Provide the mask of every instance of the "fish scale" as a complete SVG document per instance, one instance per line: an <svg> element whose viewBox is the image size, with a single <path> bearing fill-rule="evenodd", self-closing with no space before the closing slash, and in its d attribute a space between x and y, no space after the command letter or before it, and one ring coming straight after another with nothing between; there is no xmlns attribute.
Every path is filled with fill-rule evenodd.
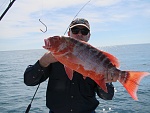
<svg viewBox="0 0 150 113"><path fill-rule="evenodd" d="M88 65L92 66L90 67L98 68L95 70L100 70L99 73L102 73L103 71L103 69L97 67L101 65L101 67L104 67L106 65L105 60L109 61L109 63L111 63L109 59L102 54L102 52L98 52L98 51L92 48L88 45L86 45L76 40L72 40L72 42L76 44L74 47L73 54L79 58L79 59L84 60L87 64ZM93 60L96 60L94 59L98 60L96 62L94 61L93 63ZM88 50L90 51L87 51Z"/></svg>
<svg viewBox="0 0 150 113"><path fill-rule="evenodd" d="M85 70L94 70L92 69L96 70L97 73L100 73L100 68L97 68L99 64L99 62L93 62L94 59L95 61L96 56L94 51L91 50L92 49L88 47L90 46L87 46L77 41L73 42L75 43L79 43L77 44L78 46L74 46L74 50L73 53L76 57L77 55L77 59L78 58L83 61L84 61L85 65L84 63L85 67L84 65ZM91 49L89 50L91 51L86 51L88 50ZM78 47L79 45L81 47ZM74 54L74 53L78 53L76 54ZM102 73L102 68L101 71ZM74 52L75 51L77 52ZM89 75L90 77L90 74Z"/></svg>

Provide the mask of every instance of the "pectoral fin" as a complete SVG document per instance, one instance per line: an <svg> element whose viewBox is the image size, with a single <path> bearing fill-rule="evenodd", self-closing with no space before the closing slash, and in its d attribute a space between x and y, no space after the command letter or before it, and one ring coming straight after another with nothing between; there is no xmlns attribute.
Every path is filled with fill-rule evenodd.
<svg viewBox="0 0 150 113"><path fill-rule="evenodd" d="M114 56L109 53L103 51L103 55L104 54L109 58L113 65L115 65L118 69L120 66L118 59Z"/></svg>
<svg viewBox="0 0 150 113"><path fill-rule="evenodd" d="M64 66L66 73L67 74L69 79L72 80L73 76L73 70L65 66Z"/></svg>
<svg viewBox="0 0 150 113"><path fill-rule="evenodd" d="M105 79L100 79L102 80L94 80L98 85L98 86L102 88L100 89L103 89L107 94L108 92L105 81L103 80Z"/></svg>

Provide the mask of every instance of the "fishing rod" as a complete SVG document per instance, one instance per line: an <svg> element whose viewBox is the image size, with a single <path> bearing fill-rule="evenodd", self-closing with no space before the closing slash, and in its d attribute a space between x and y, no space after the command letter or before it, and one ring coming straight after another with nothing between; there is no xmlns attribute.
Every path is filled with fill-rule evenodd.
<svg viewBox="0 0 150 113"><path fill-rule="evenodd" d="M31 106L32 103L36 94L38 89L39 89L40 84L38 84L38 87L37 87L35 92L30 103L27 108L25 112L25 113L29 113ZM76 18L81 11L91 0L87 1L89 2L85 2L87 3L83 5L74 17L72 21ZM43 31L40 29L44 34L47 30L47 27L39 18L39 20L46 28L46 30L44 31ZM68 26L64 34L65 35L69 27L70 26Z"/></svg>
<svg viewBox="0 0 150 113"><path fill-rule="evenodd" d="M38 86L31 100L31 101L26 110L25 113L29 113L31 106L32 103L36 94L38 89L39 89L40 84L38 84Z"/></svg>
<svg viewBox="0 0 150 113"><path fill-rule="evenodd" d="M10 2L8 6L0 17L0 22L4 16L13 4L15 1L16 0L13 0L11 3L11 0L10 1Z"/></svg>

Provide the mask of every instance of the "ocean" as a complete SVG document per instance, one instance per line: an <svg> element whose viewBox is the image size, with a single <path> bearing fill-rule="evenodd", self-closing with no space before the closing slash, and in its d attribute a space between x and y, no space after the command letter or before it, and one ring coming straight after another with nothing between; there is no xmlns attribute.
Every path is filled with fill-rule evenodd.
<svg viewBox="0 0 150 113"><path fill-rule="evenodd" d="M26 50L4 51L0 51L0 113L24 113L32 98L37 87L38 86L27 86L24 84L23 75L25 70L28 65L33 64L47 51L43 49L37 49L35 50ZM126 91L125 89L119 82L113 83L115 87L115 94L113 100L108 100L110 101L103 100L97 97L100 103L97 109L96 108L97 113L150 113L150 76L146 76L148 77L143 78L139 86L138 92L137 93L138 97L138 101L133 100ZM110 46L108 47L100 47L100 49L108 52L112 54L118 58L120 63L120 69L123 70L128 70L145 71L150 72L150 44L135 44L133 45ZM32 103L32 106L30 110L30 113L48 113L49 110L48 110L46 106L46 102L45 98L46 94L47 80L40 85L34 100Z"/></svg>

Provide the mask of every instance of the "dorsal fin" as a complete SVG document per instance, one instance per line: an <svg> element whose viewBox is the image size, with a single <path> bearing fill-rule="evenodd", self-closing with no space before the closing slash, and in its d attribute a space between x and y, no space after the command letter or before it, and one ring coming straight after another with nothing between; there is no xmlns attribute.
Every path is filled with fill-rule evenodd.
<svg viewBox="0 0 150 113"><path fill-rule="evenodd" d="M120 66L120 64L117 58L111 54L101 50L98 51L100 51L109 58L112 63L112 64L116 66L116 68L119 68ZM91 46L91 45L84 41L82 42L86 44L90 46ZM94 48L95 48L95 47L94 46ZM97 49L97 48L96 47L96 49Z"/></svg>
<svg viewBox="0 0 150 113"><path fill-rule="evenodd" d="M120 66L118 59L114 56L109 53L102 51L104 55L105 55L109 58L113 65L115 65L118 69Z"/></svg>

